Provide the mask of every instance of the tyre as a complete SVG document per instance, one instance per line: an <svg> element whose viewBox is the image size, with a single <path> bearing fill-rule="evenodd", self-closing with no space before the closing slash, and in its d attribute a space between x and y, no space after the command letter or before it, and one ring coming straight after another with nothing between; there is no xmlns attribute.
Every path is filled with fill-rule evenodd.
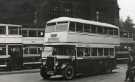
<svg viewBox="0 0 135 82"><path fill-rule="evenodd" d="M75 77L75 74L73 66L70 65L66 67L63 72L63 75L66 80L70 80L73 79L74 75Z"/></svg>
<svg viewBox="0 0 135 82"><path fill-rule="evenodd" d="M106 71L106 73L112 73L112 69L111 68L107 68Z"/></svg>
<svg viewBox="0 0 135 82"><path fill-rule="evenodd" d="M112 65L110 63L106 63L105 66L105 73L112 73Z"/></svg>
<svg viewBox="0 0 135 82"><path fill-rule="evenodd" d="M49 79L50 77L50 75L47 75L45 70L41 69L40 71L40 75L41 75L43 79Z"/></svg>

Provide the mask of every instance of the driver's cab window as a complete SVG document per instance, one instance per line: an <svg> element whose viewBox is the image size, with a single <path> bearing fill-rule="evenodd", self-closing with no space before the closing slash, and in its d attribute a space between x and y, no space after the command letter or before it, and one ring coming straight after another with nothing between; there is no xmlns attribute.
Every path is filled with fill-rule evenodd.
<svg viewBox="0 0 135 82"><path fill-rule="evenodd" d="M71 56L75 55L75 49L73 48L68 48L66 51L67 56L68 55L72 55Z"/></svg>
<svg viewBox="0 0 135 82"><path fill-rule="evenodd" d="M51 56L53 52L53 47L48 47L46 46L43 51L42 53L42 57L44 57Z"/></svg>

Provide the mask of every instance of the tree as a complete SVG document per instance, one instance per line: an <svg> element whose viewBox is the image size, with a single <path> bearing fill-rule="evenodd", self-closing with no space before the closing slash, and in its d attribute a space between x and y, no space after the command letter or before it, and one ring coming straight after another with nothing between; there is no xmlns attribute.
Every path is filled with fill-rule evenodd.
<svg viewBox="0 0 135 82"><path fill-rule="evenodd" d="M129 17L127 17L127 18L123 24L123 28L126 30L131 31L133 30L133 26L134 26L132 19Z"/></svg>
<svg viewBox="0 0 135 82"><path fill-rule="evenodd" d="M124 22L121 18L119 21L119 27L122 31L124 28Z"/></svg>

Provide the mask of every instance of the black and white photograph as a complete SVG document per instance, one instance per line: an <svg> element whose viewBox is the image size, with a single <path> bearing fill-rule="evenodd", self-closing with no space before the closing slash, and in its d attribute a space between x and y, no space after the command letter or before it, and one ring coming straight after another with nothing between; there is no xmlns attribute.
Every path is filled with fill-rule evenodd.
<svg viewBox="0 0 135 82"><path fill-rule="evenodd" d="M135 82L135 0L0 0L0 82Z"/></svg>

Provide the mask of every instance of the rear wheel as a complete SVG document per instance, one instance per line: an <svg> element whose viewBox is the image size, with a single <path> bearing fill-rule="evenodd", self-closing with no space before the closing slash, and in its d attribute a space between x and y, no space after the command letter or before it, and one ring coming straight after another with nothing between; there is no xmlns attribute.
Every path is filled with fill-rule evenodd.
<svg viewBox="0 0 135 82"><path fill-rule="evenodd" d="M112 66L108 63L105 68L105 72L108 73L112 73Z"/></svg>
<svg viewBox="0 0 135 82"><path fill-rule="evenodd" d="M66 67L63 72L63 75L66 80L70 80L73 79L73 78L75 74L73 66L70 65Z"/></svg>
<svg viewBox="0 0 135 82"><path fill-rule="evenodd" d="M106 71L106 73L112 73L112 69L111 68L107 68Z"/></svg>

